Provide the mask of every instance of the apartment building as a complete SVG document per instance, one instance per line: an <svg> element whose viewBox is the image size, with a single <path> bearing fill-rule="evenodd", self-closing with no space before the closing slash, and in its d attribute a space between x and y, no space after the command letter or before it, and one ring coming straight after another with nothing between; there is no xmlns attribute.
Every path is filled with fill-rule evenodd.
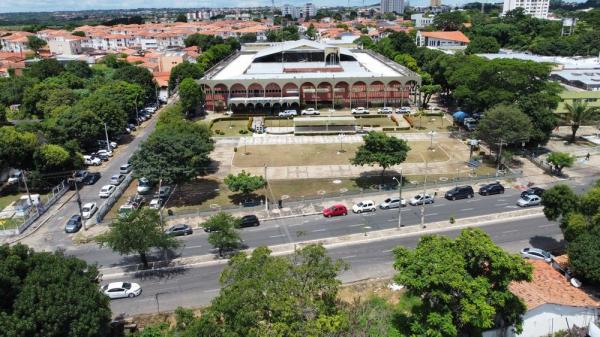
<svg viewBox="0 0 600 337"><path fill-rule="evenodd" d="M316 6L312 3L306 3L302 6L298 7L293 5L287 4L282 5L281 9L283 17L284 16L288 15L295 19L300 18L310 18L315 16L317 11Z"/></svg>
<svg viewBox="0 0 600 337"><path fill-rule="evenodd" d="M504 0L502 13L505 14L509 11L513 10L517 8L523 8L526 14L533 16L538 18L547 19L548 15L549 7L549 0Z"/></svg>
<svg viewBox="0 0 600 337"><path fill-rule="evenodd" d="M2 51L5 51L15 53L23 53L31 50L28 48L28 36L33 35L32 33L20 31L0 31L0 44Z"/></svg>
<svg viewBox="0 0 600 337"><path fill-rule="evenodd" d="M400 14L404 13L404 0L381 0L380 5L380 9L381 13L393 13Z"/></svg>

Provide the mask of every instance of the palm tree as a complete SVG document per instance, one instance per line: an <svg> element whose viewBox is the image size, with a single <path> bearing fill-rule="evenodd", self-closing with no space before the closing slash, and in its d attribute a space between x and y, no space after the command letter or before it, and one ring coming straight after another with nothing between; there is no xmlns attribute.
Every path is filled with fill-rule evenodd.
<svg viewBox="0 0 600 337"><path fill-rule="evenodd" d="M583 103L575 100L573 104L565 104L565 107L569 114L571 119L571 130L572 128L571 142L575 142L577 132L582 123L585 123L594 119L599 111L597 107L590 107L587 103Z"/></svg>

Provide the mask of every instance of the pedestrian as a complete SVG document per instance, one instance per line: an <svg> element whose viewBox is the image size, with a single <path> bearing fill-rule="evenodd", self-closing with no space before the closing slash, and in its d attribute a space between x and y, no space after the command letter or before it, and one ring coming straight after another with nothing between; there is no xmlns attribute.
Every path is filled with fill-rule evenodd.
<svg viewBox="0 0 600 337"><path fill-rule="evenodd" d="M588 161L589 161L590 157L590 153L588 152L585 157L585 160Z"/></svg>

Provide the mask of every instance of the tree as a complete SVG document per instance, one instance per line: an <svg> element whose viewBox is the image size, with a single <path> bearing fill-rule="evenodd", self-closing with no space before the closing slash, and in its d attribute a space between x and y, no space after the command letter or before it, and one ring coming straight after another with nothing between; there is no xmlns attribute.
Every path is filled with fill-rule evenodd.
<svg viewBox="0 0 600 337"><path fill-rule="evenodd" d="M202 92L200 86L196 83L194 79L190 78L185 78L179 85L179 89L178 91L180 99L180 103L182 108L186 115L190 114L194 114L200 105L202 98Z"/></svg>
<svg viewBox="0 0 600 337"><path fill-rule="evenodd" d="M524 303L507 288L512 281L532 281L532 266L517 255L511 255L495 244L486 233L479 229L464 229L454 241L446 236L429 235L422 237L414 251L400 246L394 250L395 260L394 267L397 272L394 278L395 282L406 287L408 295L420 298L421 302L407 318L407 328L412 336L436 336L440 337L469 336L476 336L498 324L502 329L514 325L518 334L522 331L522 316L527 309Z"/></svg>
<svg viewBox="0 0 600 337"><path fill-rule="evenodd" d="M590 231L578 235L573 241L568 243L567 248L567 252L569 256L569 261L570 265L578 275L583 277L586 280L596 284L600 283L600 226L593 226Z"/></svg>
<svg viewBox="0 0 600 337"><path fill-rule="evenodd" d="M101 337L109 335L109 323L111 319L111 312L108 298L99 291L99 274L96 267L74 257L67 257L60 251L54 253L36 252L21 244L13 246L6 245L0 246L0 266L2 282L0 284L0 323L2 327L2 334L6 336L27 336L74 337L82 336Z"/></svg>
<svg viewBox="0 0 600 337"><path fill-rule="evenodd" d="M427 107L428 104L433 95L440 92L441 90L441 86L436 84L426 84L421 86L421 94L423 94L422 105L422 107Z"/></svg>
<svg viewBox="0 0 600 337"><path fill-rule="evenodd" d="M36 54L34 55L39 55L39 50L48 44L47 43L46 41L40 38L35 35L29 35L30 36L27 36L28 43L27 41L28 47Z"/></svg>
<svg viewBox="0 0 600 337"><path fill-rule="evenodd" d="M397 54L394 58L395 62L400 64L413 71L419 71L419 67L418 67L415 59L409 54L403 53L405 54Z"/></svg>
<svg viewBox="0 0 600 337"><path fill-rule="evenodd" d="M44 144L38 148L34 154L34 167L41 172L62 172L73 169L76 163L67 150L59 145L51 144Z"/></svg>
<svg viewBox="0 0 600 337"><path fill-rule="evenodd" d="M207 51L210 47L219 44L221 44L225 41L219 36L208 35L198 34L190 34L184 41L185 47L195 46L199 47L202 52Z"/></svg>
<svg viewBox="0 0 600 337"><path fill-rule="evenodd" d="M38 140L36 134L29 132L19 132L12 126L2 126L0 129L0 167L11 167L19 169L28 169L32 167L34 153L38 146Z"/></svg>
<svg viewBox="0 0 600 337"><path fill-rule="evenodd" d="M89 65L84 61L68 61L65 66L65 70L69 73L75 75L80 78L88 78L92 77L93 73Z"/></svg>
<svg viewBox="0 0 600 337"><path fill-rule="evenodd" d="M311 23L305 33L306 36L313 40L316 38L317 34L317 32L315 28L313 23Z"/></svg>
<svg viewBox="0 0 600 337"><path fill-rule="evenodd" d="M567 153L563 152L553 152L548 155L547 160L550 164L554 165L557 175L562 175L562 170L566 167L571 167L575 161L575 157Z"/></svg>
<svg viewBox="0 0 600 337"><path fill-rule="evenodd" d="M102 121L95 112L88 110L76 111L72 109L68 109L57 116L53 129L48 132L52 141L59 143L64 143L69 140L73 140L77 141L80 148L92 151L97 149L97 140L103 138L104 132L104 127Z"/></svg>
<svg viewBox="0 0 600 337"><path fill-rule="evenodd" d="M373 41L370 37L366 35L363 35L357 39L353 41L353 43L359 46L361 46L365 49L370 49L374 46L374 42Z"/></svg>
<svg viewBox="0 0 600 337"><path fill-rule="evenodd" d="M245 33L247 34L243 34L240 38L240 42L243 43L253 43L257 41L257 37L256 33Z"/></svg>
<svg viewBox="0 0 600 337"><path fill-rule="evenodd" d="M146 102L155 100L156 90L155 92L156 86L152 73L148 69L131 65L119 68L113 73L113 79L118 81L119 80L133 84L139 85L144 91L144 96L140 97Z"/></svg>
<svg viewBox="0 0 600 337"><path fill-rule="evenodd" d="M203 76L203 73L196 63L194 64L187 61L184 61L173 68L170 74L169 81L169 90L172 90L180 83L186 78L199 79Z"/></svg>
<svg viewBox="0 0 600 337"><path fill-rule="evenodd" d="M109 231L96 237L96 242L102 247L106 246L123 255L135 253L139 255L144 268L149 268L147 255L153 248L166 249L172 249L177 248L181 245L177 240L165 233L161 228L161 224L158 211L150 208L140 208L115 221L111 226Z"/></svg>
<svg viewBox="0 0 600 337"><path fill-rule="evenodd" d="M175 20L175 22L187 22L187 18L185 14L183 13L179 13L181 14L178 14Z"/></svg>
<svg viewBox="0 0 600 337"><path fill-rule="evenodd" d="M208 220L202 225L209 230L208 242L213 246L218 249L219 256L222 257L224 251L238 248L241 243L241 238L236 228L239 227L240 220L225 212L220 212L208 218Z"/></svg>
<svg viewBox="0 0 600 337"><path fill-rule="evenodd" d="M477 126L476 132L477 138L484 140L490 147L499 148L496 144L502 141L505 144L511 145L523 142L527 142L531 136L533 127L530 118L515 105L500 104L486 111Z"/></svg>
<svg viewBox="0 0 600 337"><path fill-rule="evenodd" d="M469 44L465 50L465 54L489 53L498 53L501 46L494 37L484 36L475 36L469 43Z"/></svg>
<svg viewBox="0 0 600 337"><path fill-rule="evenodd" d="M86 37L85 32L81 31L74 31L73 30L72 35L81 37L85 37L85 35Z"/></svg>
<svg viewBox="0 0 600 337"><path fill-rule="evenodd" d="M465 21L465 17L462 11L454 11L441 13L436 14L433 20L433 24L437 30L450 31L457 31L461 29Z"/></svg>
<svg viewBox="0 0 600 337"><path fill-rule="evenodd" d="M44 59L33 63L25 69L25 74L29 77L36 78L40 80L44 80L47 78L57 76L65 70L62 64L55 59Z"/></svg>
<svg viewBox="0 0 600 337"><path fill-rule="evenodd" d="M370 131L364 138L364 144L359 147L355 155L351 160L352 164L361 166L368 165L372 166L375 164L379 165L382 169L382 178L385 173L385 170L391 166L400 164L405 161L410 148L406 141L392 136L389 136L383 132Z"/></svg>
<svg viewBox="0 0 600 337"><path fill-rule="evenodd" d="M579 198L571 188L564 184L558 184L544 191L544 196L541 203L544 207L543 212L547 219L551 221L554 221L564 217L570 213L576 211L578 208Z"/></svg>
<svg viewBox="0 0 600 337"><path fill-rule="evenodd" d="M265 179L261 176L254 176L242 170L243 171L236 175L230 174L224 179L224 182L231 191L236 192L241 191L243 195L247 197L251 193L259 189L264 187L267 183Z"/></svg>
<svg viewBox="0 0 600 337"><path fill-rule="evenodd" d="M597 107L591 107L586 104L579 101L576 101L572 104L565 103L565 107L569 114L571 128L572 132L571 137L571 142L575 142L576 138L576 134L580 126L584 123L592 121L598 116L599 111Z"/></svg>
<svg viewBox="0 0 600 337"><path fill-rule="evenodd" d="M214 142L210 137L210 131L206 125L183 121L179 121L160 126L147 140L142 143L139 149L133 156L131 160L134 170L134 175L139 178L144 176L152 182L158 182L161 178L164 184L172 184L184 182L206 173L211 161L208 155L214 148Z"/></svg>

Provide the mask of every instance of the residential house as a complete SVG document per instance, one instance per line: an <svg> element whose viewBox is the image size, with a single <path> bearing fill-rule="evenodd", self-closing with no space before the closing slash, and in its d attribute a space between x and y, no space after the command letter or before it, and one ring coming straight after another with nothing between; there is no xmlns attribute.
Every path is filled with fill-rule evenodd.
<svg viewBox="0 0 600 337"><path fill-rule="evenodd" d="M462 49L466 48L470 41L469 38L459 31L434 31L432 32L418 31L416 37L416 42L417 46L422 46L435 48L442 49Z"/></svg>
<svg viewBox="0 0 600 337"><path fill-rule="evenodd" d="M417 13L411 15L411 19L414 23L414 27L418 29L420 29L429 26L433 24L433 20L435 16L425 13Z"/></svg>
<svg viewBox="0 0 600 337"><path fill-rule="evenodd" d="M0 31L0 46L2 51L17 53L24 53L30 51L28 44L28 36L35 35L29 32L19 31Z"/></svg>

